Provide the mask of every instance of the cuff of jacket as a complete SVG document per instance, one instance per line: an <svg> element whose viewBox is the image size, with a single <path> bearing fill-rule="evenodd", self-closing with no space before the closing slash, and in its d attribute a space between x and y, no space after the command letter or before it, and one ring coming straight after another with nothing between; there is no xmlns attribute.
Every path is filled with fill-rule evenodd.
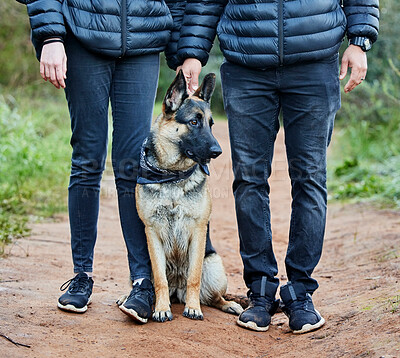
<svg viewBox="0 0 400 358"><path fill-rule="evenodd" d="M177 56L167 56L166 54L166 61L169 68L175 71L183 62L182 62L178 60Z"/></svg>
<svg viewBox="0 0 400 358"><path fill-rule="evenodd" d="M200 61L203 67L207 64L209 58L209 54L205 51L201 51L198 49L184 48L186 49L178 50L178 59L180 63L183 63L186 59L191 58L195 58Z"/></svg>
<svg viewBox="0 0 400 358"><path fill-rule="evenodd" d="M43 46L49 42L57 42L55 41L59 42L64 43L64 38L61 36L50 36L43 39L42 46Z"/></svg>

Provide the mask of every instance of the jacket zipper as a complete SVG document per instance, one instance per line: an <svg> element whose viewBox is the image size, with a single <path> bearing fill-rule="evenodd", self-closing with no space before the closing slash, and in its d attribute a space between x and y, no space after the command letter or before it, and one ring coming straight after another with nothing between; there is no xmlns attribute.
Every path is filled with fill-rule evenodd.
<svg viewBox="0 0 400 358"><path fill-rule="evenodd" d="M127 34L127 2L126 0L122 0L121 3L121 28L122 48L122 52L121 57L125 55L126 50Z"/></svg>
<svg viewBox="0 0 400 358"><path fill-rule="evenodd" d="M284 38L283 31L283 1L285 0L278 0L278 39L279 59L279 66L283 66L284 57L283 44L283 36Z"/></svg>

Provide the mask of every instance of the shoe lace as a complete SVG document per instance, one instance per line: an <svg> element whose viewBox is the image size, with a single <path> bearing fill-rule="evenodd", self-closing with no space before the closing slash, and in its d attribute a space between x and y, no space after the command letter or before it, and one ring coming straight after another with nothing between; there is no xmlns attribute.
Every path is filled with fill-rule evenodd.
<svg viewBox="0 0 400 358"><path fill-rule="evenodd" d="M276 300L272 301L268 298L264 296L255 295L251 291L248 295L249 299L249 307L259 306L265 308L272 316L277 311L280 304L280 300Z"/></svg>
<svg viewBox="0 0 400 358"><path fill-rule="evenodd" d="M271 304L264 296L260 296L252 294L251 294L249 298L250 302L250 305L255 306L261 306L265 307L270 304Z"/></svg>
<svg viewBox="0 0 400 358"><path fill-rule="evenodd" d="M294 301L290 304L290 309L294 311L299 310L308 310L311 306L312 308L312 301L311 297L307 295L305 298L300 300L298 299Z"/></svg>
<svg viewBox="0 0 400 358"><path fill-rule="evenodd" d="M154 296L153 291L151 288L144 288L137 284L135 285L134 285L127 299L128 300L133 297L138 298L140 298L149 302L150 305L152 305Z"/></svg>
<svg viewBox="0 0 400 358"><path fill-rule="evenodd" d="M69 292L74 293L81 292L79 293L84 293L87 289L89 282L89 281L88 277L81 276L79 277L78 275L73 278L63 283L60 288L61 291L65 291L69 286Z"/></svg>

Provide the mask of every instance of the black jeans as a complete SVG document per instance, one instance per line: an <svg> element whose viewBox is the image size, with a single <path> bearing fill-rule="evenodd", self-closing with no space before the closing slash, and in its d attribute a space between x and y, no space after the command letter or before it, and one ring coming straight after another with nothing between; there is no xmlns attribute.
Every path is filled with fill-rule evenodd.
<svg viewBox="0 0 400 358"><path fill-rule="evenodd" d="M151 268L143 224L137 214L135 202L135 190L138 164L141 144L149 132L158 80L159 66L159 54L155 54L117 59L102 57L86 50L73 36L69 35L65 42L68 64L66 87L65 91L70 112L72 133L71 144L73 148L69 189L69 211L72 253L75 272L91 272L93 268L93 255L97 234L100 183L107 155L109 101L111 103L113 122L112 143L112 163L117 191L121 226L127 249L131 279L151 277Z"/></svg>
<svg viewBox="0 0 400 358"><path fill-rule="evenodd" d="M271 165L275 140L279 127L279 112L283 111L283 120L286 149L292 188L292 209L288 248L285 262L288 279L293 282L300 282L305 285L307 292L312 293L318 288L317 281L310 277L321 257L325 227L327 202L326 179L326 155L332 132L335 114L340 107L340 95L338 55L319 62L297 64L264 71L247 68L227 62L221 66L221 74L225 109L228 117L234 175L235 179L233 185L240 242L240 250L244 266L244 279L249 288L263 277L268 277L267 294L274 298L279 282L276 277L278 270L272 247L269 200L269 190L268 179L271 174Z"/></svg>

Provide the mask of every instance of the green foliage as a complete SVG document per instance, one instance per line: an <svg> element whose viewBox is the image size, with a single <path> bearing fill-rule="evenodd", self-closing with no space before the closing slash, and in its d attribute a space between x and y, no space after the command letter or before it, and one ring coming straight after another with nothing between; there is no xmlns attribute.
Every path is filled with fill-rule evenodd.
<svg viewBox="0 0 400 358"><path fill-rule="evenodd" d="M400 295L395 295L397 296L394 296L389 299L388 300L388 305L389 311L393 314L398 313L400 316Z"/></svg>
<svg viewBox="0 0 400 358"><path fill-rule="evenodd" d="M0 1L0 56L0 85L13 87L19 85L23 85L39 79L39 63L36 58L33 47L30 40L30 27L26 7L14 1L7 0L5 1Z"/></svg>
<svg viewBox="0 0 400 358"><path fill-rule="evenodd" d="M29 215L48 216L65 209L66 181L68 177L70 152L68 143L69 139L69 120L66 111L60 111L59 100L53 99L49 103L44 96L41 100L27 97L27 93L16 91L14 97L9 95L5 96L0 88L0 228L0 253L6 243L17 237L27 234L27 219ZM31 91L36 92L37 88Z"/></svg>
<svg viewBox="0 0 400 358"><path fill-rule="evenodd" d="M338 114L337 127L331 157L331 180L328 182L332 197L339 199L372 200L386 203L390 205L400 206L400 65L400 39L398 35L400 30L400 2L392 0L381 0L381 21L379 38L368 55L369 67L366 81L350 94L342 94L342 108Z"/></svg>
<svg viewBox="0 0 400 358"><path fill-rule="evenodd" d="M399 101L390 93L383 92L379 81L370 84L366 83L357 91L357 95L352 99L347 100L347 94L340 113L332 153L330 189L334 198L340 199L353 198L363 199L368 198L400 206L400 112ZM385 76L386 86L394 85L389 73ZM393 70L392 77L397 76Z"/></svg>

